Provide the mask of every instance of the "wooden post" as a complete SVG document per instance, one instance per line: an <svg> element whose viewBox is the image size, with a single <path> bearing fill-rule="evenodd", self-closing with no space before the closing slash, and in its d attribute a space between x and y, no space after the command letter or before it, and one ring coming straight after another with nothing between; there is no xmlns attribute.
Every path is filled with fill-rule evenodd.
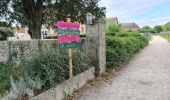
<svg viewBox="0 0 170 100"><path fill-rule="evenodd" d="M69 63L69 79L72 79L73 77L73 71L72 58L72 49L70 47L68 50ZM71 22L71 18L67 18L66 20L67 22Z"/></svg>

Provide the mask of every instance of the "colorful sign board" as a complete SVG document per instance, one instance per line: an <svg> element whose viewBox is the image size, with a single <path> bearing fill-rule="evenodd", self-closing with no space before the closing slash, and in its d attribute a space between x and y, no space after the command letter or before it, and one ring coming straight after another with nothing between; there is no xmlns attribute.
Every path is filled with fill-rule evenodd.
<svg viewBox="0 0 170 100"><path fill-rule="evenodd" d="M80 30L76 29L57 29L58 33L59 36L64 35L79 35L80 34Z"/></svg>
<svg viewBox="0 0 170 100"><path fill-rule="evenodd" d="M64 22L57 22L56 25L58 28L64 28L75 29L79 29L80 28L80 24L78 23Z"/></svg>
<svg viewBox="0 0 170 100"><path fill-rule="evenodd" d="M73 48L79 48L80 46L80 42L72 42L70 43L59 43L58 46L60 49L64 49Z"/></svg>
<svg viewBox="0 0 170 100"><path fill-rule="evenodd" d="M60 43L67 42L79 42L80 40L80 36L59 36L58 39L59 44Z"/></svg>
<svg viewBox="0 0 170 100"><path fill-rule="evenodd" d="M79 43L80 39L80 36L70 36L73 35L78 35L80 34L79 27L80 29L80 25L79 23L63 22L57 22L56 25L58 28L58 41L57 39L58 43L59 41L58 46L61 50L62 49L77 48L80 47L80 41Z"/></svg>

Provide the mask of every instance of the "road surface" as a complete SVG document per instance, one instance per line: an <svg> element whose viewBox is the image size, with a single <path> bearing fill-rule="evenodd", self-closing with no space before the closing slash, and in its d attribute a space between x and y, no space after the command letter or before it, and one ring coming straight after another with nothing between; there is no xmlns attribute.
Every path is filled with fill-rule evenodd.
<svg viewBox="0 0 170 100"><path fill-rule="evenodd" d="M107 82L102 85L99 87L93 87L83 92L82 96L78 98L75 97L74 100L170 100L170 43L160 37L154 35L153 39L146 48L144 48L141 52L137 54L133 57L125 70L123 71L117 76L112 79L107 84Z"/></svg>

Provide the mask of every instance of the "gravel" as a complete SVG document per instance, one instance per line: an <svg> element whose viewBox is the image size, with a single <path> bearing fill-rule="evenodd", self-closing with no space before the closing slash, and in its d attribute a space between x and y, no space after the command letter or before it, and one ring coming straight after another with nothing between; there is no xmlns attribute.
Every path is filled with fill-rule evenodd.
<svg viewBox="0 0 170 100"><path fill-rule="evenodd" d="M106 82L98 87L91 87L91 88L84 91L83 91L82 95L76 98L75 96L74 100L170 100L170 43L158 36L154 36L153 39L146 48L145 48L140 52L133 57L125 69L118 75L113 78L110 79L109 82Z"/></svg>

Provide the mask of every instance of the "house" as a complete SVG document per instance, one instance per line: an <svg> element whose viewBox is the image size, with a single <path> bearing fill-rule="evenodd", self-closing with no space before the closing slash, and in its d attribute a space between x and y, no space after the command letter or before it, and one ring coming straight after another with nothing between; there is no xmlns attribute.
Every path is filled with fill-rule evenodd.
<svg viewBox="0 0 170 100"><path fill-rule="evenodd" d="M134 22L130 23L125 23L121 24L122 29L128 31L128 30L135 31L139 31L140 27L135 23Z"/></svg>
<svg viewBox="0 0 170 100"><path fill-rule="evenodd" d="M26 27L23 28L15 27L13 31L14 32L14 36L12 37L8 37L8 40L12 40L10 41L15 40L30 40L31 38L29 34L28 33L28 28Z"/></svg>
<svg viewBox="0 0 170 100"><path fill-rule="evenodd" d="M114 23L115 24L119 24L118 19L117 17L110 17L112 18L107 18L107 21L110 21Z"/></svg>

